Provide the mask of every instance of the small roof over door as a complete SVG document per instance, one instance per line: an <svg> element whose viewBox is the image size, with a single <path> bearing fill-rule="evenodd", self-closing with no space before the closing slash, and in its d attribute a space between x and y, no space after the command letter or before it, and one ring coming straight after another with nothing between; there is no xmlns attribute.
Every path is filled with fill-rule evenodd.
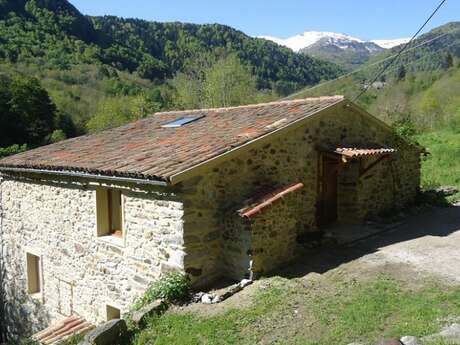
<svg viewBox="0 0 460 345"><path fill-rule="evenodd" d="M340 155L345 158L358 158L372 156L379 156L392 154L398 151L392 148L385 147L381 145L374 145L368 144L370 145L336 146L324 146L320 148L321 150L332 153Z"/></svg>

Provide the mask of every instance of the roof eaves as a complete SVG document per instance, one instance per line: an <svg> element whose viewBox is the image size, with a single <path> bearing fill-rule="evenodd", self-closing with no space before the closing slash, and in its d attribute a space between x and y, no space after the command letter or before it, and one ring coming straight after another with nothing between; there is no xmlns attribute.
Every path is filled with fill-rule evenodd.
<svg viewBox="0 0 460 345"><path fill-rule="evenodd" d="M61 177L67 177L80 178L92 180L109 181L113 182L128 183L140 184L144 185L167 186L169 183L166 181L158 179L140 178L111 175L88 173L78 171L56 170L45 169L12 167L0 166L0 172L7 173L28 173L45 175Z"/></svg>

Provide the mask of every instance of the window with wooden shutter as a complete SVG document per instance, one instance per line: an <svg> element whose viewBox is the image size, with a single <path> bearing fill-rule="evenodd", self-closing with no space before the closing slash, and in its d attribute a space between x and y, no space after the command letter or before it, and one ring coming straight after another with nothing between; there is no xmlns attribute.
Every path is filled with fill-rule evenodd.
<svg viewBox="0 0 460 345"><path fill-rule="evenodd" d="M99 189L96 191L97 209L97 230L98 236L107 236L111 235L121 237L123 236L123 217L122 196L121 191L110 189Z"/></svg>
<svg viewBox="0 0 460 345"><path fill-rule="evenodd" d="M120 309L117 308L110 305L106 305L106 320L108 321L121 318L121 313Z"/></svg>
<svg viewBox="0 0 460 345"><path fill-rule="evenodd" d="M40 257L27 252L26 256L27 264L26 270L27 268L27 286L29 294L36 294L41 292L41 274Z"/></svg>

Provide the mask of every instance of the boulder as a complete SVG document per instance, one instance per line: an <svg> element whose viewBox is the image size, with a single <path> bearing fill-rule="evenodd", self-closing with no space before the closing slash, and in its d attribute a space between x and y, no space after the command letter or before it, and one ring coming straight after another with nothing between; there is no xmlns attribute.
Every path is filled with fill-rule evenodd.
<svg viewBox="0 0 460 345"><path fill-rule="evenodd" d="M421 340L416 337L410 336L405 336L400 339L400 340L403 345L423 345L421 341Z"/></svg>
<svg viewBox="0 0 460 345"><path fill-rule="evenodd" d="M245 288L245 287L250 285L254 282L252 280L248 279L244 279L238 284L242 287L240 288Z"/></svg>
<svg viewBox="0 0 460 345"><path fill-rule="evenodd" d="M120 345L124 344L128 334L127 326L125 321L118 319L114 319L103 324L97 327L87 334L84 339L79 345Z"/></svg>
<svg viewBox="0 0 460 345"><path fill-rule="evenodd" d="M212 304L213 302L213 300L216 296L209 294L206 293L202 295L201 299L201 303L208 304Z"/></svg>
<svg viewBox="0 0 460 345"><path fill-rule="evenodd" d="M449 196L454 195L457 193L458 193L458 189L456 187L452 186L442 186L440 187L435 189L435 192L441 195L445 196Z"/></svg>
<svg viewBox="0 0 460 345"><path fill-rule="evenodd" d="M132 321L138 326L145 324L146 320L152 316L155 315L159 315L163 313L167 306L165 302L163 300L159 299L151 303L134 312L133 313L131 317Z"/></svg>
<svg viewBox="0 0 460 345"><path fill-rule="evenodd" d="M456 323L449 326L443 328L441 332L428 337L430 340L437 339L441 339L447 342L447 343L460 344L460 324Z"/></svg>

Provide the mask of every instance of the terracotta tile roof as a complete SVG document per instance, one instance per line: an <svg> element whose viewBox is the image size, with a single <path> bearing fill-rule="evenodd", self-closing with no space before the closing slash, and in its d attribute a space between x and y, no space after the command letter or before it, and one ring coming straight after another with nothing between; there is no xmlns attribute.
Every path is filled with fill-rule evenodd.
<svg viewBox="0 0 460 345"><path fill-rule="evenodd" d="M55 325L53 325L46 329L32 336L32 338L37 341L41 344L46 345L57 344L69 339L75 335L83 335L87 333L95 327L83 319L77 316L72 316L67 318Z"/></svg>
<svg viewBox="0 0 460 345"><path fill-rule="evenodd" d="M124 126L104 131L96 134L79 137L35 149L0 160L0 168L22 168L69 172L79 172L112 176L168 181L169 177L184 171L253 140L334 105L344 100L343 96L332 96L286 101L226 108L168 112L157 113L149 117ZM200 119L176 128L163 128L164 124L187 116L205 116Z"/></svg>
<svg viewBox="0 0 460 345"><path fill-rule="evenodd" d="M347 147L340 147L334 149L333 152L337 153L343 156L349 157L350 158L354 158L366 156L382 155L387 154L395 153L397 149L387 148L369 148Z"/></svg>
<svg viewBox="0 0 460 345"><path fill-rule="evenodd" d="M238 214L242 217L251 218L261 213L266 209L281 199L285 196L298 190L304 187L304 183L297 183L288 186L280 187L273 189L266 188L257 192L255 195L245 202L246 206L238 211Z"/></svg>

